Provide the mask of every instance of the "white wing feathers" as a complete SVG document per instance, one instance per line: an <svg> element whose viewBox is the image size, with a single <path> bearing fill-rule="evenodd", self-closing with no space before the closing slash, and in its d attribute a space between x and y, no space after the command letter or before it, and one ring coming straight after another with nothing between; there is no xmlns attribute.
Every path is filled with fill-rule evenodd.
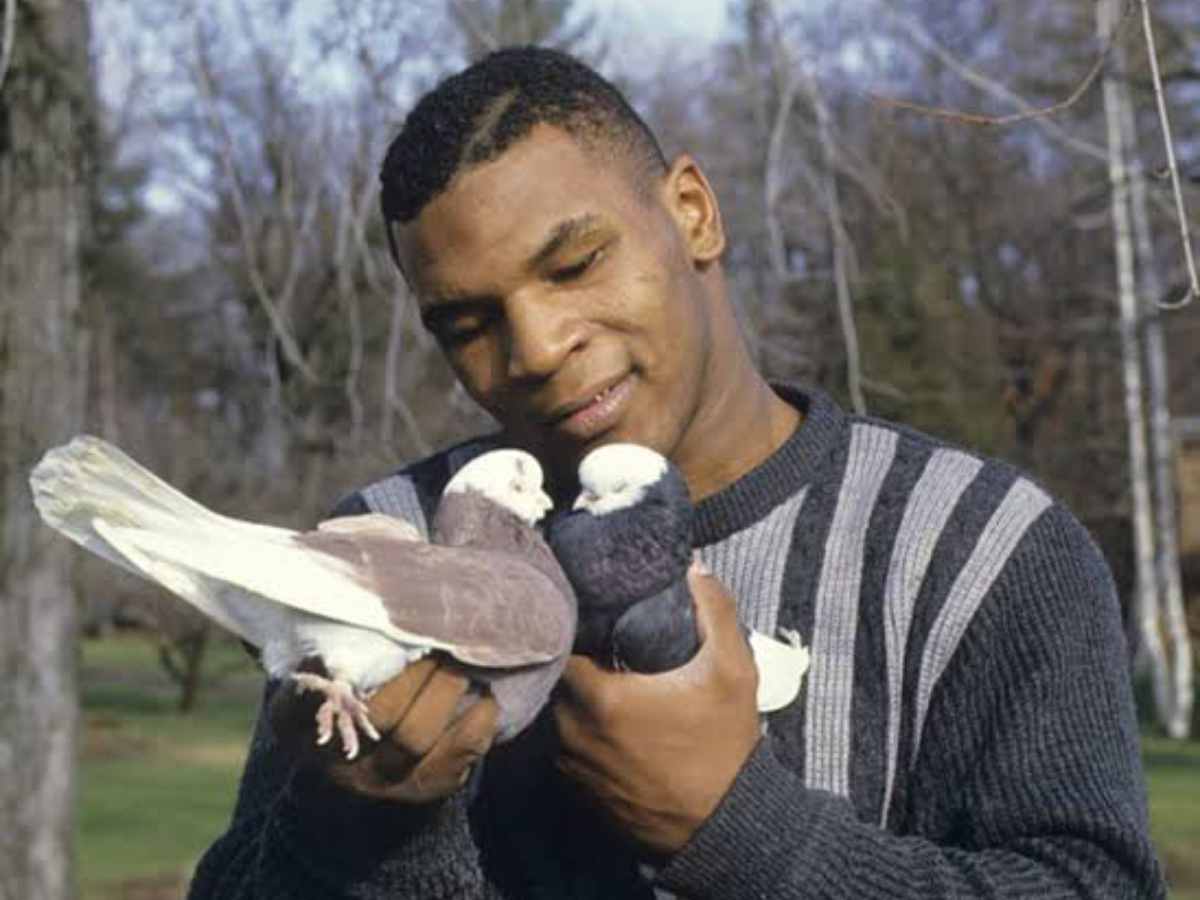
<svg viewBox="0 0 1200 900"><path fill-rule="evenodd" d="M120 565L129 566L93 529L92 520L98 516L110 524L133 524L148 529L182 523L219 525L258 535L291 533L286 529L246 522L220 515L191 499L140 465L114 446L98 438L84 435L47 452L30 476L35 503L45 522L90 550Z"/></svg>
<svg viewBox="0 0 1200 900"><path fill-rule="evenodd" d="M109 525L97 518L93 525L103 538L138 566L140 572L192 603L237 634L261 647L267 634L246 632L255 628L260 617L251 610L247 617L247 595L328 619L372 630L405 643L437 645L428 638L408 634L393 626L379 598L356 581L350 567L333 557L290 542L291 532L282 536L245 534L231 535L227 529L195 530L186 533ZM236 593L220 589L221 585L237 587Z"/></svg>
<svg viewBox="0 0 1200 900"><path fill-rule="evenodd" d="M93 552L167 588L229 630L260 647L290 619L285 608L372 630L403 643L441 647L427 637L408 634L392 625L379 598L356 581L348 563L294 542L295 531L221 516L182 494L105 441L84 435L48 452L30 476L36 505L45 522ZM327 523L327 531L351 531L368 523ZM407 537L418 533L409 523L397 524L396 533Z"/></svg>

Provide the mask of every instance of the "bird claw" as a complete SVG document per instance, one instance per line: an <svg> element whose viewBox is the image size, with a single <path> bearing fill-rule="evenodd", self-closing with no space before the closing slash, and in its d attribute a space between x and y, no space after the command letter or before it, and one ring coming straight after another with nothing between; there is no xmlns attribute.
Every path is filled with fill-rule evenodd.
<svg viewBox="0 0 1200 900"><path fill-rule="evenodd" d="M291 675L301 692L314 691L325 696L325 700L318 709L315 716L317 727L317 746L324 746L332 740L335 729L340 737L346 760L356 759L360 748L359 731L375 742L380 739L380 735L370 720L366 704L359 698L351 684L343 679L337 678L330 679L313 673L301 672Z"/></svg>

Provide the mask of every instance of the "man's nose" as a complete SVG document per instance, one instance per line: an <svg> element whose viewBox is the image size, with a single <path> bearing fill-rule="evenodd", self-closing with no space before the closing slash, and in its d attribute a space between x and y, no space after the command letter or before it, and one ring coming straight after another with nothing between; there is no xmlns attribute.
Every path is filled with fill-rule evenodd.
<svg viewBox="0 0 1200 900"><path fill-rule="evenodd" d="M569 355L584 343L584 323L580 316L559 298L540 293L517 294L509 298L506 311L509 344L508 349L507 374L510 379L519 380L546 378L558 370Z"/></svg>

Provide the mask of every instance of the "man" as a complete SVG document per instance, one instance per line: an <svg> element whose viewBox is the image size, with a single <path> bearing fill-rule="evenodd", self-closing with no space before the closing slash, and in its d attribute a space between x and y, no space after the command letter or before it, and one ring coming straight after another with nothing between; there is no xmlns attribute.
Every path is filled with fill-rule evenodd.
<svg viewBox="0 0 1200 900"><path fill-rule="evenodd" d="M529 732L491 748L496 706L450 667L426 659L377 692L370 713L385 738L353 764L311 752L310 709L282 690L258 728L231 828L200 862L193 898L414 897L815 897L1139 897L1165 894L1148 835L1137 739L1116 598L1102 557L1072 517L1021 474L889 423L849 417L820 393L766 384L753 367L734 320L720 261L725 242L717 202L697 161L685 155L668 164L649 131L612 87L571 58L541 49L500 51L436 88L412 112L383 164L383 207L398 263L463 387L500 422L501 433L444 452L350 496L338 515L381 509L424 523L452 470L497 442L525 447L542 459L559 502L572 496L575 465L591 446L620 439L653 446L681 467L697 506L696 551L715 574L690 572L703 646L688 665L656 677L610 672L573 657L554 702ZM755 709L755 672L736 620L763 631L798 630L814 657L801 697L760 721Z"/></svg>

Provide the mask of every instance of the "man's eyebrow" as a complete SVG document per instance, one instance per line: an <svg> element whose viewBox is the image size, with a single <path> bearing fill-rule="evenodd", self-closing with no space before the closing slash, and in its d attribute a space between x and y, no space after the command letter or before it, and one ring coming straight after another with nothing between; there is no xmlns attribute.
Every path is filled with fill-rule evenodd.
<svg viewBox="0 0 1200 900"><path fill-rule="evenodd" d="M571 241L599 228L605 223L602 217L593 213L585 213L558 223L552 228L545 242L531 257L526 268L535 269L544 263Z"/></svg>
<svg viewBox="0 0 1200 900"><path fill-rule="evenodd" d="M432 330L437 326L457 316L482 307L485 301L477 298L463 297L445 297L424 307L419 313L422 323L427 329Z"/></svg>
<svg viewBox="0 0 1200 900"><path fill-rule="evenodd" d="M556 223L549 231L546 239L538 250L531 256L526 264L526 269L535 270L571 242L596 232L606 226L606 220L596 213L585 213ZM432 291L428 297L428 302L419 314L426 328L467 310L485 306L493 298L485 296L462 295L452 291Z"/></svg>

